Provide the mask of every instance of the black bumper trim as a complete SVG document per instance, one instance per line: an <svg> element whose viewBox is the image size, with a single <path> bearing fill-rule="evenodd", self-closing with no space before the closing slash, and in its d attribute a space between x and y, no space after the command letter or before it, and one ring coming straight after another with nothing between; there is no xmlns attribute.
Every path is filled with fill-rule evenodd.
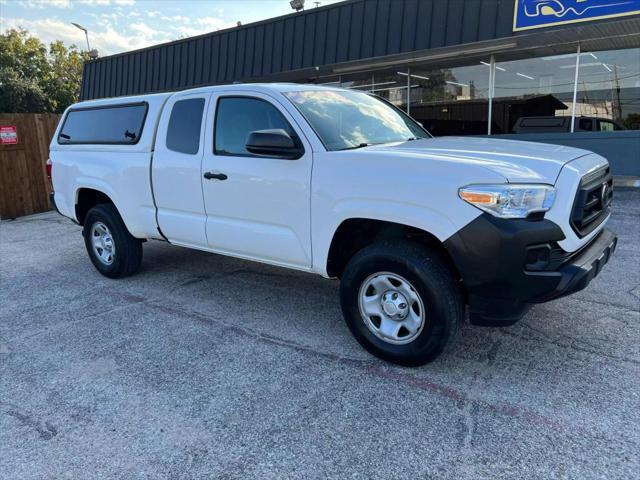
<svg viewBox="0 0 640 480"><path fill-rule="evenodd" d="M553 291L530 300L531 302L539 303L555 299L566 296L584 289L601 271L604 266L609 260L614 252L617 245L617 236L611 231L607 229L603 229L590 243L568 262L561 267L557 272L561 274L561 278L557 286Z"/></svg>
<svg viewBox="0 0 640 480"><path fill-rule="evenodd" d="M499 219L484 213L445 242L445 247L449 252L462 278L462 283L466 291L471 323L481 325L504 326L513 324L523 316L533 303L541 303L574 293L585 288L598 274L608 261L616 247L617 237L611 231L604 229L582 249L566 256L566 261L550 270L528 272L525 268L528 247L547 243L555 244L565 238L559 226L547 219L536 221Z"/></svg>

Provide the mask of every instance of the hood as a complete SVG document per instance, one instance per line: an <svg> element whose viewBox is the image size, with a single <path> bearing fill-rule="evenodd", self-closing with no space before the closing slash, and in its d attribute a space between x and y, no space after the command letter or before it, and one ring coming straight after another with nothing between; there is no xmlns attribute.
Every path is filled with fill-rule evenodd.
<svg viewBox="0 0 640 480"><path fill-rule="evenodd" d="M472 164L486 168L504 177L511 183L543 183L554 184L563 166L573 160L592 152L571 147L532 142L474 137L438 137L411 141L395 144L373 146L363 149L363 151L385 151L398 154L409 154L413 156L439 159Z"/></svg>

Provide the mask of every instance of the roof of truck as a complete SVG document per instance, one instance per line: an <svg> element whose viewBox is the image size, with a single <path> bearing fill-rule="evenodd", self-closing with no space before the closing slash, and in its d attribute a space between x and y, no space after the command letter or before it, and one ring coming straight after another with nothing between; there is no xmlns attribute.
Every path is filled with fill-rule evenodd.
<svg viewBox="0 0 640 480"><path fill-rule="evenodd" d="M108 150L116 150L125 148L132 152L152 152L154 142L155 128L167 100L173 96L179 97L192 94L206 94L214 92L235 92L248 91L269 94L296 91L323 90L328 91L336 88L319 85L287 83L257 83L255 84L238 84L207 86L185 90L141 95L122 97L115 97L84 101L70 106L65 114L64 120L60 122L50 146L51 150L71 150L75 149ZM66 120L66 113L70 110L79 110L122 105L142 104L144 102L147 107L145 119L145 124L151 124L151 128L144 128L139 141L131 145L122 145L96 144L89 147L85 144L59 144L56 140L59 132Z"/></svg>
<svg viewBox="0 0 640 480"><path fill-rule="evenodd" d="M188 94L216 92L229 92L246 90L249 88L253 91L266 93L273 92L283 92L317 90L334 90L339 87L310 84L284 83L240 83L238 84L214 85L176 91L132 96L104 98L95 100L90 100L74 104L71 108L87 108L96 106L133 103L145 101L151 103L157 102L161 104L169 97L176 95L180 96Z"/></svg>
<svg viewBox="0 0 640 480"><path fill-rule="evenodd" d="M288 83L240 83L236 84L219 85L202 87L200 87L183 91L191 93L198 92L223 91L246 90L248 86L253 90L258 91L271 92L275 91L280 92L317 90L331 90L337 88L331 86L310 84Z"/></svg>

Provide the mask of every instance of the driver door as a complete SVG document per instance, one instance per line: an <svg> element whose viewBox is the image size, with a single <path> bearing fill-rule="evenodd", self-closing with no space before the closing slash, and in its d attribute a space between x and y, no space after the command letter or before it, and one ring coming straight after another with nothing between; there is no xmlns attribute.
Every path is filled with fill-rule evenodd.
<svg viewBox="0 0 640 480"><path fill-rule="evenodd" d="M310 146L285 108L275 99L258 92L235 92L213 94L210 102L209 117L213 119L213 135L208 137L210 143L205 149L201 172L206 216L206 234L209 248L220 253L296 268L309 269L312 265L310 230L310 189L312 162L312 154ZM292 136L299 137L306 153L296 160L251 154L244 148L250 131L282 128Z"/></svg>

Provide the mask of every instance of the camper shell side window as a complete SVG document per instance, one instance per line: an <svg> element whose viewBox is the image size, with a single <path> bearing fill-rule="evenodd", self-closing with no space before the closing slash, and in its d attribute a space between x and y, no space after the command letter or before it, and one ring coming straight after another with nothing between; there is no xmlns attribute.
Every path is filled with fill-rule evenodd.
<svg viewBox="0 0 640 480"><path fill-rule="evenodd" d="M136 145L141 137L148 109L147 101L138 103L120 104L71 109L67 114L58 136L58 144L64 145L75 144Z"/></svg>

